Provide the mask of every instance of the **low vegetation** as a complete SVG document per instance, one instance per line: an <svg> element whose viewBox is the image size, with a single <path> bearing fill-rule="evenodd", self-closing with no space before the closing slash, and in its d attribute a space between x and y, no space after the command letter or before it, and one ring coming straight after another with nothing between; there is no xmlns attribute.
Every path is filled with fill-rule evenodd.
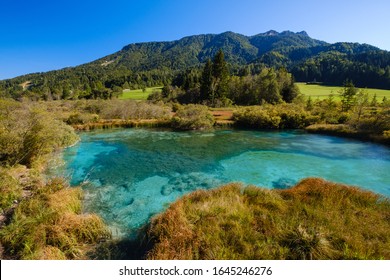
<svg viewBox="0 0 390 280"><path fill-rule="evenodd" d="M233 119L238 126L250 128L265 129L290 129L303 128L319 120L319 119L308 112L301 106L294 104L282 104L284 105L271 106L267 105L263 106L257 106L243 107L234 112Z"/></svg>
<svg viewBox="0 0 390 280"><path fill-rule="evenodd" d="M75 143L79 139L73 129L61 120L61 111L54 113L49 111L50 104L44 104L6 100L0 100L0 230L0 257L15 259L74 259L85 258L86 251L99 241L110 236L106 227L98 216L91 214L82 214L81 210L82 194L81 190L76 188L70 188L63 179L53 179L47 183L42 173L54 153L60 149Z"/></svg>
<svg viewBox="0 0 390 280"><path fill-rule="evenodd" d="M22 189L19 185L18 181L12 176L10 175L8 170L4 168L0 168L0 195L1 193L0 200L0 213L2 213L11 207L14 202L15 201L19 200L22 196Z"/></svg>
<svg viewBox="0 0 390 280"><path fill-rule="evenodd" d="M0 165L5 166L13 166L17 164L22 164L30 167L34 164L39 164L45 161L46 157L56 150L71 145L77 141L78 137L70 126L68 126L52 114L48 112L38 104L22 103L14 101L0 100Z"/></svg>
<svg viewBox="0 0 390 280"><path fill-rule="evenodd" d="M173 128L183 130L200 130L209 129L213 127L214 123L214 118L212 114L208 110L207 106L190 104L182 107L178 109L175 115L172 119L171 124Z"/></svg>
<svg viewBox="0 0 390 280"><path fill-rule="evenodd" d="M312 178L303 180L291 189L279 190L271 190L250 186L245 187L239 184L231 184L209 191L200 190L183 197L173 204L163 213L153 218L148 233L149 238L153 245L147 256L150 259L348 259L390 259L390 223L389 219L390 202L378 195L352 187L336 184L319 179Z"/></svg>
<svg viewBox="0 0 390 280"><path fill-rule="evenodd" d="M80 188L69 188L63 179L53 179L43 186L37 185L33 186L33 192L30 198L22 200L16 209L12 219L11 223L3 228L0 233L0 240L4 247L8 256L17 259L76 259L85 258L86 251L88 251L88 244L94 244L111 236L109 232L100 218L93 214L82 214L81 209L82 193Z"/></svg>

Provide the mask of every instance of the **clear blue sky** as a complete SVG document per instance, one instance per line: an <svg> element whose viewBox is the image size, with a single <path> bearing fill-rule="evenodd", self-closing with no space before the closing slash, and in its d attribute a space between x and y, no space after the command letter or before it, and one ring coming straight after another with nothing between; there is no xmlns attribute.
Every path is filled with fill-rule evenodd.
<svg viewBox="0 0 390 280"><path fill-rule="evenodd" d="M274 0L153 0L146 1L132 0L50 0L1 0L0 9L0 79L9 78L28 73L46 71L70 66L74 66L94 60L117 51L127 44L138 42L175 40L190 35L231 31L247 35L255 35L272 29L278 31L290 30L296 32L304 30L312 37L332 43L341 41L367 43L390 51L390 0L332 0L320 1L296 0L292 1Z"/></svg>

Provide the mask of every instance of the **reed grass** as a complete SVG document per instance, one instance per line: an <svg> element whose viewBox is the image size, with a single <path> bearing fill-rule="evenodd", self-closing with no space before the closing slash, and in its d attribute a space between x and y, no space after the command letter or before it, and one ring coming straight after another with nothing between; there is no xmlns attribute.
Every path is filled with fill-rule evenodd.
<svg viewBox="0 0 390 280"><path fill-rule="evenodd" d="M110 237L110 234L100 217L93 214L81 214L81 207L82 191L78 188L69 188L63 179L54 179L44 186L35 189L35 195L28 199L23 200L16 209L10 224L3 228L0 234L0 239L6 250L7 254L18 259L81 259L86 258L85 244L93 244Z"/></svg>
<svg viewBox="0 0 390 280"><path fill-rule="evenodd" d="M173 204L163 213L153 219L148 230L148 236L153 245L146 257L150 259L390 259L390 204L389 200L376 194L353 187L336 184L315 178L302 180L293 188L285 190L271 190L250 186L245 187L239 184L231 184L217 189L206 191L197 191L184 197Z"/></svg>

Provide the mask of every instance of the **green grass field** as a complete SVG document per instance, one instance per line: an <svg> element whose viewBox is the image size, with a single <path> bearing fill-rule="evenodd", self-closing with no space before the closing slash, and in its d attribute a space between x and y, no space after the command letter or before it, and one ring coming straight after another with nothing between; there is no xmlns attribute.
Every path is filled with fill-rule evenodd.
<svg viewBox="0 0 390 280"><path fill-rule="evenodd" d="M150 88L146 88L146 90L144 92L142 89L132 90L127 89L123 91L123 94L118 98L123 100L125 99L142 100L146 100L148 96L152 93L156 91L160 91L163 89L160 87L152 87Z"/></svg>
<svg viewBox="0 0 390 280"><path fill-rule="evenodd" d="M335 99L338 99L339 93L343 88L343 87L334 86L316 85L309 85L305 83L296 83L300 90L303 95L307 96L311 96L313 100L314 99L325 99L331 94L335 95ZM375 93L378 101L381 101L385 95L388 100L390 97L390 90L386 90L378 89L367 88L366 90L371 98Z"/></svg>
<svg viewBox="0 0 390 280"><path fill-rule="evenodd" d="M336 86L314 85L309 85L305 83L296 83L300 90L302 94L306 96L310 96L314 99L326 99L330 94L334 95L335 99L338 99L339 93L344 87ZM144 92L142 89L132 90L127 89L122 92L124 93L118 98L121 99L146 100L148 96L152 93L156 91L160 91L163 89L160 87L153 87L147 88ZM371 97L375 94L377 95L377 100L380 101L386 96L387 99L390 99L390 90L376 89L368 88L364 90L366 90Z"/></svg>

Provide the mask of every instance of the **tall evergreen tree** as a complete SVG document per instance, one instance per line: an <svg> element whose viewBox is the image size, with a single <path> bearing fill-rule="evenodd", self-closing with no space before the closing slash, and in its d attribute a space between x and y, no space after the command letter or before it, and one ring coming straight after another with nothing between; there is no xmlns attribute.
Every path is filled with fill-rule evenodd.
<svg viewBox="0 0 390 280"><path fill-rule="evenodd" d="M226 62L225 59L223 51L220 49L214 58L213 63L213 72L215 91L215 97L218 98L226 97L228 89L229 74L229 70Z"/></svg>
<svg viewBox="0 0 390 280"><path fill-rule="evenodd" d="M202 100L206 100L210 98L213 94L212 92L213 76L213 68L212 63L210 59L208 59L203 69L201 80L201 86L200 90L201 92L200 99Z"/></svg>

